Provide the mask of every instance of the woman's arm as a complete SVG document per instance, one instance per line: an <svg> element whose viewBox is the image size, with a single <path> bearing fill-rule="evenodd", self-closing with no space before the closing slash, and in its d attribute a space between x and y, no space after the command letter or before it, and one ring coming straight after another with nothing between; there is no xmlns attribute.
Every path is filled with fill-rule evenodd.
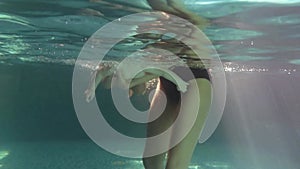
<svg viewBox="0 0 300 169"><path fill-rule="evenodd" d="M157 10L172 14L177 16L186 19L197 26L198 28L202 29L208 26L209 24L208 20L204 18L203 18L198 15L187 9L182 0L147 0L149 4L153 10Z"/></svg>

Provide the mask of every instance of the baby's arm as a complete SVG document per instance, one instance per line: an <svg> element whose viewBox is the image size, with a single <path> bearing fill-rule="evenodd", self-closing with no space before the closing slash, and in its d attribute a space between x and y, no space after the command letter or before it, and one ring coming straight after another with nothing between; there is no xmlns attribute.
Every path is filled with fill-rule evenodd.
<svg viewBox="0 0 300 169"><path fill-rule="evenodd" d="M95 97L95 92L98 85L106 78L112 75L115 69L115 65L113 64L109 65L102 65L98 67L92 72L91 77L87 90L85 92L86 97L86 101L89 102Z"/></svg>
<svg viewBox="0 0 300 169"><path fill-rule="evenodd" d="M100 73L96 70L93 73L92 71L91 79L90 79L88 87L86 91L85 90L86 100L88 102L90 102L95 96L96 87L99 85L103 78L102 74Z"/></svg>

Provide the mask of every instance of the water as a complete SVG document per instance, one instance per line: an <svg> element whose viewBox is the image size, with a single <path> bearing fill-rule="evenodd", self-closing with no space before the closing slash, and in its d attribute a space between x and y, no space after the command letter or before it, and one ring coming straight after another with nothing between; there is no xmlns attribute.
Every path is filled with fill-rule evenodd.
<svg viewBox="0 0 300 169"><path fill-rule="evenodd" d="M72 84L72 72L75 61L83 45L92 34L102 26L112 20L125 15L148 10L149 6L144 1L136 0L125 2L120 0L92 2L83 0L63 1L28 0L1 0L0 5L0 147L0 169L54 168L59 169L73 168L77 169L92 168L111 169L142 168L141 159L129 159L116 156L109 153L100 148L88 138L80 126L73 108L71 88ZM190 168L203 169L211 169L215 168L224 169L299 169L300 145L300 129L299 78L300 52L299 48L300 40L300 1L262 1L210 1L184 0L190 10L210 19L212 24L204 31L214 44L225 67L228 86L226 107L222 120L213 136L203 144L198 144L191 163ZM111 53L110 58L123 57L125 53L143 45L132 42L120 47ZM118 127L123 132L141 133L143 127L134 127L121 123ZM135 102L142 107L147 107L146 98L135 96ZM100 99L105 97L107 91L101 88L97 92ZM107 114L108 119L113 123L118 116L114 114ZM105 109L110 110L112 105L108 102Z"/></svg>

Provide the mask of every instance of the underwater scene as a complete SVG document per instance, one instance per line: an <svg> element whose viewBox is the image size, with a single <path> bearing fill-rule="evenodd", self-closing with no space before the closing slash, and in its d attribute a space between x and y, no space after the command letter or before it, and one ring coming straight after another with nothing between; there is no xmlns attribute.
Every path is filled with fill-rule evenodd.
<svg viewBox="0 0 300 169"><path fill-rule="evenodd" d="M138 148L134 141L130 143L107 135L108 130L102 125L96 126L92 123L84 125L75 102L76 94L84 97L84 91L90 84L90 76L81 80L84 90L76 93L76 85L74 85L74 71L76 74L76 66L90 75L89 70L101 67L113 67L112 63L118 62L143 48L157 45L169 40L163 36L153 38L149 35L133 35L118 41L114 47L107 52L102 65L89 58L79 58L85 50L90 41L94 40L96 44L110 43L116 37L129 27L134 31L141 30L131 23L110 30L110 34L104 34L104 39L92 39L92 35L114 21L120 21L122 17L150 11L163 11L164 17L169 17L168 12L190 21L202 30L203 34L213 47L225 77L226 83L220 85L225 90L222 111L206 138L197 143L189 163L189 169L300 169L300 6L300 0L181 0L180 7L168 2L179 2L180 0L33 0L0 0L0 169L144 169L142 158L117 155L123 153L122 146L134 151ZM118 132L132 138L146 137L147 124L136 123L123 117L115 104L113 94L105 85L101 85L90 94L97 98L86 101L97 104L108 124ZM139 94L130 93L130 100L137 110L149 110L151 99L151 90L156 88L158 81L148 79L146 92ZM93 133L86 130L91 126L104 131L103 137L97 138L114 149L114 153L103 147L91 137ZM155 63L165 64L168 69L171 64L178 64L172 61L168 62L165 58L155 57ZM131 64L146 67L144 60L134 59ZM134 69L126 65L122 70L124 75ZM135 18L136 22L150 22L146 15L145 18ZM165 45L175 53L181 47ZM100 53L88 53L96 57ZM180 90L185 91L184 87L177 86ZM84 111L88 116L90 108ZM145 23L145 30L150 27ZM148 76L150 71L143 74ZM196 101L193 105L199 105Z"/></svg>

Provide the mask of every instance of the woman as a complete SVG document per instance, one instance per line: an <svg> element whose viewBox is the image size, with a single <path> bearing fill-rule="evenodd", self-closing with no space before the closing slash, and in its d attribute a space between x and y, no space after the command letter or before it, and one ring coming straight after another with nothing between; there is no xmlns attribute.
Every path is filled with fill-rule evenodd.
<svg viewBox="0 0 300 169"><path fill-rule="evenodd" d="M151 119L154 119L151 115L156 116L157 114L156 110L163 105L165 97L161 96L161 90L167 98L167 104L161 116L152 122L148 123L147 130L147 138L159 134L169 128L174 122L180 110L183 114L184 112L186 118L179 118L178 125L164 141L168 142L175 137L185 135L181 129L186 127L191 120L189 114L194 106L194 104L199 104L198 114L193 126L191 129L181 142L166 152L152 157L144 157L143 162L145 169L187 169L191 159L193 152L202 129L211 104L211 86L208 73L203 67L197 67L195 68L190 68L195 78L184 77L184 76L176 78L176 76L170 78L169 74L158 71L147 70L143 72L143 77L133 79L130 85L132 94L137 93L143 93L145 89L145 83L154 78L159 77L159 81L156 92L152 101L149 114ZM111 82L111 73L107 73L107 69L112 70L111 66L104 68L100 68L99 71L95 71L92 81L95 80L96 84L93 83L86 92L87 101L90 101L94 96L95 90L97 85L102 82L104 85L109 86ZM181 74L187 69L180 67L176 67L172 70L176 73ZM184 80L182 83L183 87L179 87L174 83L178 84L178 79L180 78ZM153 148L152 145L147 145L146 143L145 153ZM201 102L196 102L199 95ZM186 89L184 82L187 82ZM159 142L163 145L167 143Z"/></svg>
<svg viewBox="0 0 300 169"><path fill-rule="evenodd" d="M201 102L199 106L198 115L194 124L190 131L181 142L167 152L152 157L144 158L143 163L146 169L187 169L189 164L200 133L204 125L205 120L211 104L211 87L207 70L202 66L204 65L193 64L193 57L194 53L188 47L183 47L176 55L184 55L191 58L191 60L187 59L187 63L194 74L195 79L183 79L189 84L186 92L182 94L182 98L180 98L180 93L177 89L175 84L160 76L158 88L166 94L168 102L163 115L158 120L148 124L148 136L156 135L165 130L173 123L178 114L180 105L182 105L182 111L187 114L186 118L181 118L179 123L184 127L185 123L189 122L188 117L188 113L193 110L189 110L195 104L199 104L195 102L198 92L200 93L200 98ZM187 10L181 0L148 0L148 2L153 9L166 12L180 17L186 19L201 29L208 25L206 20ZM151 117L151 110L155 110L155 107L160 105L162 98L158 92L154 98L151 105L150 115ZM169 139L177 135L181 135L180 129L175 129ZM173 71L181 72L180 67ZM145 152L147 148L151 148L146 146ZM164 162L166 157L166 164ZM198 65L195 68L194 65Z"/></svg>
<svg viewBox="0 0 300 169"><path fill-rule="evenodd" d="M176 137L184 134L182 129L190 122L190 118L189 114L194 104L199 104L198 114L194 123L191 129L183 139L176 145L166 152L150 157L143 158L143 163L146 169L187 169L189 164L198 139L202 129L211 104L211 86L208 73L203 64L191 49L180 42L172 39L162 40L156 43L146 46L146 48L162 48L171 51L177 55L185 57L187 63L194 76L193 78L184 76L186 69L180 66L172 67L172 72L164 72L156 70L144 70L138 78L132 79L130 86L132 90L131 96L134 92L141 93L144 91L146 82L154 78L159 77L159 81L155 95L151 103L150 112L150 118L155 117L157 108L162 106L163 99L166 99L162 96L160 90L164 93L167 99L167 104L161 116L152 122L148 123L147 130L147 136L150 137L159 134L169 128L173 123L178 115L179 110L186 114L183 118L178 119L178 125L165 140L165 144L169 142ZM161 11L175 15L188 20L199 28L207 26L206 20L187 10L180 0L147 0L152 9ZM116 67L109 63L109 66L103 67L98 67L98 69L93 75L92 81L95 80L95 84L91 84L90 88L86 91L87 101L89 101L94 97L94 93L97 86L101 82L105 84L110 85L113 72ZM191 38L197 45L197 36L192 33ZM146 144L145 153L151 149L151 145ZM199 96L199 92L201 102L195 102ZM122 79L122 74L118 76Z"/></svg>

